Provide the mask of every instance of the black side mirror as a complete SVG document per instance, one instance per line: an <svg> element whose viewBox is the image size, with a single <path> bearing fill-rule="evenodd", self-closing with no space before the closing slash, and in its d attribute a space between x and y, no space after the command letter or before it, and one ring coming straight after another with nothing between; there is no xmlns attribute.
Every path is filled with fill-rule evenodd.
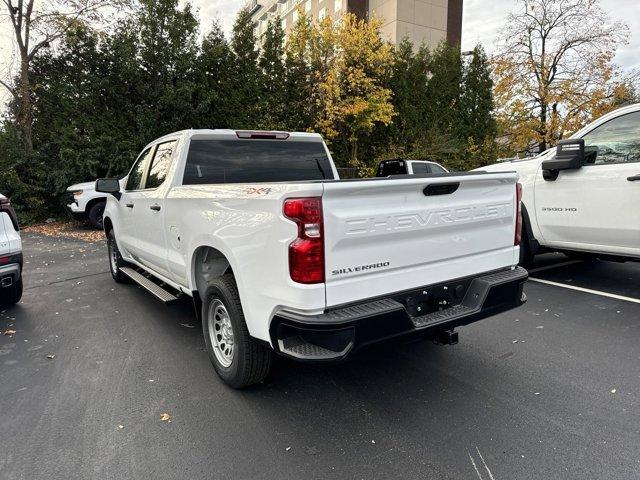
<svg viewBox="0 0 640 480"><path fill-rule="evenodd" d="M96 192L105 193L113 195L115 198L119 200L121 195L120 190L120 184L118 178L105 178L101 179L97 179L95 187Z"/></svg>
<svg viewBox="0 0 640 480"><path fill-rule="evenodd" d="M542 164L543 170L561 170L578 169L583 166L585 159L585 154L584 139L572 139L570 140L563 140L558 143L555 157L545 161Z"/></svg>

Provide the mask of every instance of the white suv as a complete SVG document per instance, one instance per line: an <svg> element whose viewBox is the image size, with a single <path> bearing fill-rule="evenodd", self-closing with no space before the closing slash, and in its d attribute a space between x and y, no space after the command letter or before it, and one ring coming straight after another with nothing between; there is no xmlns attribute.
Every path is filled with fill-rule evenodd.
<svg viewBox="0 0 640 480"><path fill-rule="evenodd" d="M17 218L9 199L0 193L0 305L11 305L20 301L23 287L22 282L22 266L23 262L22 247Z"/></svg>

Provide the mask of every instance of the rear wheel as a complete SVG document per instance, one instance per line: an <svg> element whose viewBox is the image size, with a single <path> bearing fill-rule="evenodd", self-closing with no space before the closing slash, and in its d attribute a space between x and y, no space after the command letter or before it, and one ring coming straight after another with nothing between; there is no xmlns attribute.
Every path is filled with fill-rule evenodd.
<svg viewBox="0 0 640 480"><path fill-rule="evenodd" d="M130 279L119 269L129 265L123 260L118 248L113 229L108 232L107 243L110 271L114 280L119 283L129 283Z"/></svg>
<svg viewBox="0 0 640 480"><path fill-rule="evenodd" d="M23 286L22 275L21 277L10 286L2 288L0 291L0 305L7 306L13 305L19 302L21 299L23 291Z"/></svg>
<svg viewBox="0 0 640 480"><path fill-rule="evenodd" d="M208 288L204 296L202 307L202 318L203 332L208 353L215 370L222 380L233 388L244 388L264 380L270 371L272 360L272 352L270 348L259 343L250 336L246 325L238 292L234 277L228 274L214 280Z"/></svg>
<svg viewBox="0 0 640 480"><path fill-rule="evenodd" d="M528 239L524 237L520 245L520 250L519 265L526 267L531 265L533 261L534 256L531 252Z"/></svg>
<svg viewBox="0 0 640 480"><path fill-rule="evenodd" d="M532 252L531 247L532 236L530 227L527 222L525 218L523 218L522 223L522 229L520 247L519 265L525 267L529 266L533 263L534 255Z"/></svg>
<svg viewBox="0 0 640 480"><path fill-rule="evenodd" d="M91 225L102 230L103 226L103 216L105 208L106 202L98 202L93 204L89 210L88 214L88 218Z"/></svg>

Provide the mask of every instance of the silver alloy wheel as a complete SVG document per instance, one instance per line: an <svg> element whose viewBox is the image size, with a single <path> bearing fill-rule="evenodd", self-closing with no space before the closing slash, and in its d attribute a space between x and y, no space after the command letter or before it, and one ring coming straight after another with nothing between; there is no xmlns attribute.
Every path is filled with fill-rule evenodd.
<svg viewBox="0 0 640 480"><path fill-rule="evenodd" d="M234 333L230 318L225 306L220 300L216 299L209 306L207 318L210 340L217 360L223 367L227 368L232 364L234 353Z"/></svg>
<svg viewBox="0 0 640 480"><path fill-rule="evenodd" d="M108 243L109 255L110 265L112 272L114 275L118 273L118 267L117 248L115 244L115 239L111 238Z"/></svg>

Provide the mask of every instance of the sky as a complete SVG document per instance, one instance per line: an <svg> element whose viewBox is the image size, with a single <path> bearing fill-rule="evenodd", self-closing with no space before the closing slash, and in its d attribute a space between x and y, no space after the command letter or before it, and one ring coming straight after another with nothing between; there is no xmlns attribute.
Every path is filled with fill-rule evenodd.
<svg viewBox="0 0 640 480"><path fill-rule="evenodd" d="M463 0L463 7L462 50L470 50L478 43L482 44L488 53L492 53L496 46L496 37L500 28L504 25L507 14L515 9L519 3L517 0ZM615 60L625 71L640 67L640 0L600 0L601 7L608 13L612 20L622 20L628 24L631 34L628 45L619 47ZM231 30L235 14L244 5L244 0L191 0L192 5L198 10L202 27L206 31L214 20L218 18L227 34ZM7 69L7 63L11 58L12 47L10 31L2 21L0 27L0 74L4 80ZM4 103L6 96L4 89L0 85L0 102Z"/></svg>

